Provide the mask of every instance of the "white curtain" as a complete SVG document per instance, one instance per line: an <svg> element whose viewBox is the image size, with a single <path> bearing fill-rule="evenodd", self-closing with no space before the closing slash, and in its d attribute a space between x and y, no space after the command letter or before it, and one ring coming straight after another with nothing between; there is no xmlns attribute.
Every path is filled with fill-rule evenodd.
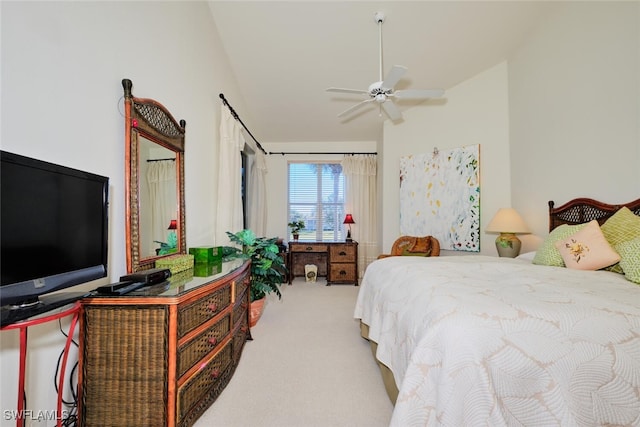
<svg viewBox="0 0 640 427"><path fill-rule="evenodd" d="M157 241L167 243L168 228L172 219L177 219L178 208L176 190L176 163L172 160L157 161L149 162L147 166L146 179L149 190L151 227L150 230L152 239L145 238L143 241L145 246L142 249L143 256L155 255L155 250L150 248L157 246ZM145 218L149 217L145 214Z"/></svg>
<svg viewBox="0 0 640 427"><path fill-rule="evenodd" d="M378 256L377 237L377 196L376 185L377 163L375 155L347 155L342 162L342 168L345 179L345 213L352 213L355 223L352 227L352 238L358 242L358 269L359 279L363 276L365 269Z"/></svg>
<svg viewBox="0 0 640 427"><path fill-rule="evenodd" d="M248 164L249 172L248 183L247 187L248 191L247 198L247 226L258 236L265 236L266 232L267 212L267 201L265 176L267 171L265 154L254 144L248 143L253 149L253 154L248 156L249 160Z"/></svg>
<svg viewBox="0 0 640 427"><path fill-rule="evenodd" d="M222 105L220 128L219 161L218 170L218 191L215 234L216 240L216 245L225 246L230 244L226 231L235 232L243 230L243 218L241 176L242 163L241 152L244 146L244 139L241 132L242 128L226 106Z"/></svg>

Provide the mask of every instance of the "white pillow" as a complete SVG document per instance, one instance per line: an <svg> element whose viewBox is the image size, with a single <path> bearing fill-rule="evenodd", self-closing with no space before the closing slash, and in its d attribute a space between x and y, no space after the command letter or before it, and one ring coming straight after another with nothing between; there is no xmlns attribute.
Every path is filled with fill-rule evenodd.
<svg viewBox="0 0 640 427"><path fill-rule="evenodd" d="M533 252L528 252L521 254L515 258L517 259L528 262L532 262L536 254L536 251L531 251Z"/></svg>

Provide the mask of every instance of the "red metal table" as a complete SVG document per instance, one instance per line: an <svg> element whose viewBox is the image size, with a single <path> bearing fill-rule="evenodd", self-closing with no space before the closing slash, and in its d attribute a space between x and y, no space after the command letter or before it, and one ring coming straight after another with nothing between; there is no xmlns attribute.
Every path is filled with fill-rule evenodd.
<svg viewBox="0 0 640 427"><path fill-rule="evenodd" d="M78 300L72 306L57 313L17 322L0 328L3 331L8 330L19 329L20 338L19 363L18 394L16 423L17 427L21 427L25 425L25 412L23 395L24 391L27 348L27 331L28 327L54 321L69 316L73 316L67 337L59 377L56 419L58 427L62 427L62 397L65 373L70 345L73 340L73 335L79 316L79 311L81 306Z"/></svg>

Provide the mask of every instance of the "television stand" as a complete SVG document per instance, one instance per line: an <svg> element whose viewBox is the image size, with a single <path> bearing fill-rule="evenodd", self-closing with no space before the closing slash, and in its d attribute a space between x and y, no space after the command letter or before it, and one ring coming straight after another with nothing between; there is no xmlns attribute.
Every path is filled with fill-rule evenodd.
<svg viewBox="0 0 640 427"><path fill-rule="evenodd" d="M48 295L42 295L37 303L24 306L2 306L0 310L0 327L4 328L10 325L48 312L75 302L89 295L87 292L64 292Z"/></svg>
<svg viewBox="0 0 640 427"><path fill-rule="evenodd" d="M19 329L20 341L20 355L17 400L16 425L19 427L26 425L25 415L29 414L24 407L24 389L26 369L27 343L27 330L29 326L33 326L57 320L72 315L72 321L67 336L60 372L58 387L58 393L56 411L56 426L61 427L63 419L62 402L62 397L64 386L65 373L70 346L72 341L75 328L78 321L81 306L78 297L71 307L56 313L23 321L16 321L1 328L2 331L15 329ZM29 308L35 308L45 304L44 302ZM53 310L50 305L46 305L48 311ZM64 301L59 296L55 301ZM61 307L59 304L56 308Z"/></svg>

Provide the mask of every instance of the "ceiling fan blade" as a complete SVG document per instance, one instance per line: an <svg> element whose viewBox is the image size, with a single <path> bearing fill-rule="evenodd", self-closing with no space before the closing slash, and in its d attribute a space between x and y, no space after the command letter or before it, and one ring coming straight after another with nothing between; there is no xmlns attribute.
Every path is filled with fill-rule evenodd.
<svg viewBox="0 0 640 427"><path fill-rule="evenodd" d="M405 66L394 65L382 83L381 86L382 89L393 89L393 88L407 71L408 70Z"/></svg>
<svg viewBox="0 0 640 427"><path fill-rule="evenodd" d="M402 118L402 114L392 101L388 100L381 104L382 108L390 119L394 121L400 120Z"/></svg>
<svg viewBox="0 0 640 427"><path fill-rule="evenodd" d="M412 89L414 90L408 89L410 90L401 90L395 91L392 95L399 99L418 99L439 98L444 95L444 90L438 89L428 90Z"/></svg>
<svg viewBox="0 0 640 427"><path fill-rule="evenodd" d="M327 92L351 93L360 94L369 94L369 92L365 90L352 89L340 88L331 87L326 89Z"/></svg>
<svg viewBox="0 0 640 427"><path fill-rule="evenodd" d="M338 114L338 117L342 117L347 115L353 112L362 107L366 104L374 101L373 97L372 99L365 100L357 104Z"/></svg>

